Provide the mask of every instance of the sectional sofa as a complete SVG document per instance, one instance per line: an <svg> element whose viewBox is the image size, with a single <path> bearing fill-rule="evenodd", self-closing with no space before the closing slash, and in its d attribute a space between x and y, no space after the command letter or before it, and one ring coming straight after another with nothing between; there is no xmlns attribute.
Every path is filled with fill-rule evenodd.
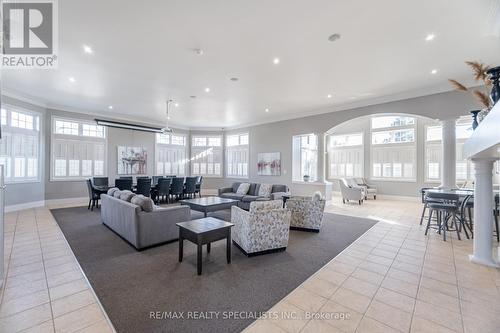
<svg viewBox="0 0 500 333"><path fill-rule="evenodd" d="M261 201L274 200L281 199L285 195L290 195L289 188L285 185L273 184L270 191L269 196L265 196L259 195L260 183L250 183L250 185L247 194L238 194L237 191L239 187L243 182L234 182L231 187L229 187L218 189L218 196L223 198L227 198L231 199L238 200L238 207L243 208L241 209L249 210L251 202L256 201Z"/></svg>

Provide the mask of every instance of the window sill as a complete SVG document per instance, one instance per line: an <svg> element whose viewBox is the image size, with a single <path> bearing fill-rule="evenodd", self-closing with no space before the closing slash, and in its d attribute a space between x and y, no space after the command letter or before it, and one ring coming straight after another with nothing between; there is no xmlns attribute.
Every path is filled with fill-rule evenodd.
<svg viewBox="0 0 500 333"><path fill-rule="evenodd" d="M292 181L293 184L304 185L310 185L319 186L330 185L333 183L328 182L310 181L311 182L299 181Z"/></svg>
<svg viewBox="0 0 500 333"><path fill-rule="evenodd" d="M33 180L9 181L6 180L5 183L5 185L13 185L28 184L32 184L41 183L41 180Z"/></svg>
<svg viewBox="0 0 500 333"><path fill-rule="evenodd" d="M370 178L370 180L378 182L400 182L411 183L415 183L418 181L415 179L404 179L386 178Z"/></svg>

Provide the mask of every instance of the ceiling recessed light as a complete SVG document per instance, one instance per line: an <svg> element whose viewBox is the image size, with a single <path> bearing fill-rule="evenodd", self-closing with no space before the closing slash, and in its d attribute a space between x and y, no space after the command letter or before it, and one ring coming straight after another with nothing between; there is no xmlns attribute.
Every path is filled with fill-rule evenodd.
<svg viewBox="0 0 500 333"><path fill-rule="evenodd" d="M205 88L205 92L208 93L210 92L210 88L206 87L208 88Z"/></svg>
<svg viewBox="0 0 500 333"><path fill-rule="evenodd" d="M110 105L109 104L108 109L112 110L114 108L112 107L114 106Z"/></svg>
<svg viewBox="0 0 500 333"><path fill-rule="evenodd" d="M432 69L431 72L431 74L434 74L432 75L437 74L438 70L437 72L437 69Z"/></svg>
<svg viewBox="0 0 500 333"><path fill-rule="evenodd" d="M170 116L167 116L167 120L170 120L171 119Z"/></svg>
<svg viewBox="0 0 500 333"><path fill-rule="evenodd" d="M331 35L328 38L328 40L331 42L333 42L341 38L341 35L337 33L335 33Z"/></svg>
<svg viewBox="0 0 500 333"><path fill-rule="evenodd" d="M326 96L328 99L332 98L332 96L333 95L329 94Z"/></svg>
<svg viewBox="0 0 500 333"><path fill-rule="evenodd" d="M269 108L267 108L266 107L265 112L269 112Z"/></svg>
<svg viewBox="0 0 500 333"><path fill-rule="evenodd" d="M73 77L69 77L68 79L71 83L75 83L76 81L77 80Z"/></svg>
<svg viewBox="0 0 500 333"><path fill-rule="evenodd" d="M93 52L93 49L91 47L87 45L83 45L83 49L85 53L90 54L94 53Z"/></svg>
<svg viewBox="0 0 500 333"><path fill-rule="evenodd" d="M435 35L431 33L432 34L428 34L425 39L427 41L431 41L435 39Z"/></svg>
<svg viewBox="0 0 500 333"><path fill-rule="evenodd" d="M177 107L179 106L179 103L175 102L177 103L174 103L174 106Z"/></svg>
<svg viewBox="0 0 500 333"><path fill-rule="evenodd" d="M273 59L273 63L276 65L280 63L280 59L276 57L276 58Z"/></svg>

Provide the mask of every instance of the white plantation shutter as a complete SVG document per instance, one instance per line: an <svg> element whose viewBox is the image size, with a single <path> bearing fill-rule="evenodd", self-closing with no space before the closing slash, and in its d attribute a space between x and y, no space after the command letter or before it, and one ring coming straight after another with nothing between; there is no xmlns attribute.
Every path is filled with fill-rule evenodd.
<svg viewBox="0 0 500 333"><path fill-rule="evenodd" d="M2 114L3 118L2 125L2 138L0 141L0 164L4 165L5 169L5 179L6 183L39 181L39 160L40 148L39 117L38 113L5 105L2 109Z"/></svg>
<svg viewBox="0 0 500 333"><path fill-rule="evenodd" d="M200 175L208 177L222 177L222 163L223 159L222 136L216 136L213 135L209 136L192 136L191 161L192 168L191 173L194 176Z"/></svg>
<svg viewBox="0 0 500 333"><path fill-rule="evenodd" d="M351 133L353 134L337 135L331 135L327 137L328 143L328 178L331 179L342 177L364 177L364 158L363 135L362 133Z"/></svg>
<svg viewBox="0 0 500 333"><path fill-rule="evenodd" d="M156 134L156 175L173 175L184 176L186 173L187 160L186 145L186 136L182 134Z"/></svg>
<svg viewBox="0 0 500 333"><path fill-rule="evenodd" d="M249 158L249 148L248 144L249 140L249 133L244 133L242 134L235 134L226 136L226 177L243 178L248 178Z"/></svg>

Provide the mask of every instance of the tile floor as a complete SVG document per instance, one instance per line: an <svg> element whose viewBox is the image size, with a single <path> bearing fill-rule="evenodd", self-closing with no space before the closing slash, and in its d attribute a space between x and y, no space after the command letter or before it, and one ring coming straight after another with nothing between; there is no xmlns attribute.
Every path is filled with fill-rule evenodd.
<svg viewBox="0 0 500 333"><path fill-rule="evenodd" d="M472 247L471 240L458 241L453 234L446 243L432 231L426 238L417 222L422 207L419 203L387 200L368 201L363 206L342 204L336 200L326 209L335 213L375 218L381 221L337 257L311 277L268 312L269 318L256 321L245 332L474 332L483 333L500 331L500 270L474 265L467 260ZM6 214L5 246L6 278L0 304L0 332L110 332L114 331L48 208L40 208Z"/></svg>

